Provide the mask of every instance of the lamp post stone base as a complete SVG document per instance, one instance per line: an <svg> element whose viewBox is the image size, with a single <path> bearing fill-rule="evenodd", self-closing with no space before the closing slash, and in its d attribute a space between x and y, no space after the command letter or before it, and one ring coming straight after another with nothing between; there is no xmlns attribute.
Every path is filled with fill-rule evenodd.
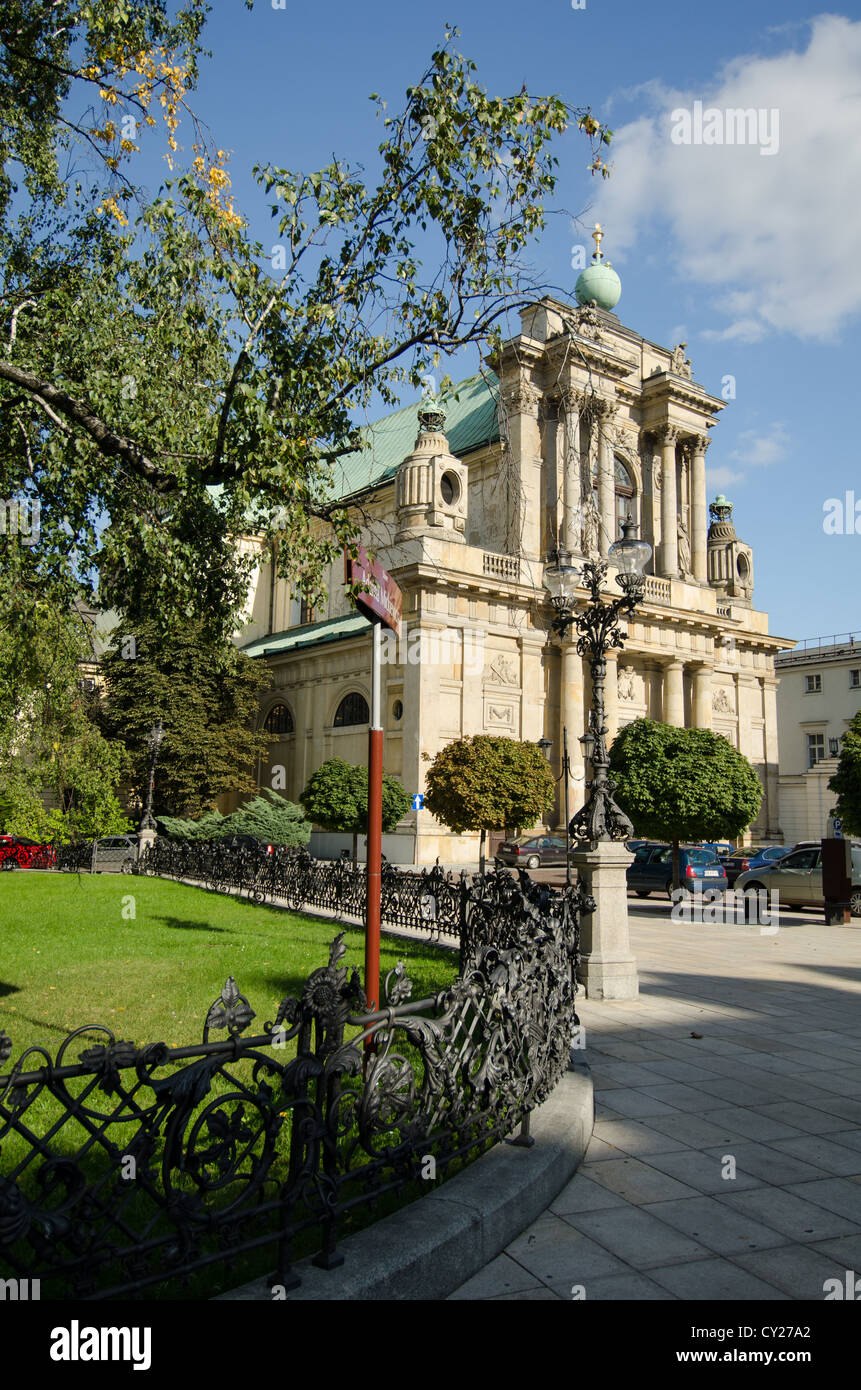
<svg viewBox="0 0 861 1390"><path fill-rule="evenodd" d="M621 1000L637 998L639 989L636 959L630 951L626 871L631 862L632 855L621 842L599 841L594 847L572 851L571 862L577 869L578 879L595 900L596 910L581 918L581 962L578 974L587 999Z"/></svg>

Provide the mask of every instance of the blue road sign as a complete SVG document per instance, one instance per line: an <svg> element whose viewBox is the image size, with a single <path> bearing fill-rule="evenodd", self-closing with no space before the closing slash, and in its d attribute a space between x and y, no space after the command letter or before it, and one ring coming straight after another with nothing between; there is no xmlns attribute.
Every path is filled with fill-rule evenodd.
<svg viewBox="0 0 861 1390"><path fill-rule="evenodd" d="M422 809L424 801L424 794L420 793L415 793L412 798L412 807L414 810L418 810Z"/></svg>

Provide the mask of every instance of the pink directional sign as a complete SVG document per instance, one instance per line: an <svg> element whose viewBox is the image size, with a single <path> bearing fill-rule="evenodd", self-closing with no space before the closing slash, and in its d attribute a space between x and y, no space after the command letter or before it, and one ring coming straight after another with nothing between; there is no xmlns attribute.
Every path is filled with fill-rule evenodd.
<svg viewBox="0 0 861 1390"><path fill-rule="evenodd" d="M355 599L357 607L370 619L380 621L400 638L402 613L402 592L397 584L379 561L371 561L364 546L359 546L357 560L345 552L345 572L346 582L356 587Z"/></svg>

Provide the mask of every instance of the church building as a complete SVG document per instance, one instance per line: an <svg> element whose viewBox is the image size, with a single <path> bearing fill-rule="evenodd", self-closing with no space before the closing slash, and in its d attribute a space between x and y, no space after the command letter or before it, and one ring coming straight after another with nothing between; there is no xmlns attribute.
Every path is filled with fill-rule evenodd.
<svg viewBox="0 0 861 1390"><path fill-rule="evenodd" d="M595 255L576 283L576 306L545 297L521 315L521 328L479 374L459 384L443 403L430 397L386 417L367 431L368 447L340 461L340 495L361 520L361 539L398 581L404 596L403 639L384 643L384 766L411 794L422 792L428 759L450 741L480 733L552 742L551 761L560 778L564 727L572 760L571 811L582 805L585 771L579 739L586 727L590 698L589 672L573 641L555 635L543 569L562 548L579 561L605 555L629 515L654 550L643 601L628 622L626 646L609 656L606 691L608 743L623 725L641 716L722 732L752 762L763 784L762 808L750 834L754 843L780 841L775 656L793 643L769 635L767 615L754 606L754 551L736 535L732 505L723 496L707 501L705 459L723 402L694 380L684 343L668 350L643 338L613 313L622 285L601 251L598 226ZM259 781L297 799L311 773L329 757L366 762L370 693L370 627L344 593L343 563L331 566L327 610L312 613L268 560L257 569L247 627L238 640L247 653L268 663L273 687L262 697L261 720L273 740ZM420 808L384 839L384 851L393 862L428 864L476 860L478 835L453 835ZM311 849L336 853L349 838L316 834ZM562 790L551 823L562 825Z"/></svg>

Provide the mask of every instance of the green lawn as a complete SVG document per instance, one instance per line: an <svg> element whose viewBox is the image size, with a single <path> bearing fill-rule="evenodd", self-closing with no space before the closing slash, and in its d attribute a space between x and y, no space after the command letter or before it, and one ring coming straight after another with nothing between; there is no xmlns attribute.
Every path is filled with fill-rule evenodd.
<svg viewBox="0 0 861 1390"><path fill-rule="evenodd" d="M231 974L257 1014L248 1033L262 1031L263 1022L272 1020L283 995L300 993L308 973L327 963L329 946L339 925L162 880L120 875L98 876L18 872L0 874L0 1027L12 1037L14 1061L30 1043L38 1042L53 1053L71 1029L90 1023L106 1023L118 1037L140 1044L156 1041L185 1046L199 1041L208 1009ZM412 999L420 999L450 985L456 976L457 953L417 941L382 937L381 978L402 958L414 985ZM346 965L356 965L364 978L364 939L362 931L351 926L345 930Z"/></svg>
<svg viewBox="0 0 861 1390"><path fill-rule="evenodd" d="M54 1055L69 1031L88 1024L105 1023L120 1038L141 1045L158 1040L177 1046L198 1043L210 1006L231 974L257 1013L246 1035L262 1032L285 994L300 994L309 972L328 963L329 945L340 928L334 924L159 879L20 872L0 875L0 1026L13 1040L12 1060L0 1066L4 1073L29 1045L38 1042ZM456 977L457 955L453 951L404 939L382 938L381 975L403 958L414 984L413 999L421 999L449 986ZM214 1263L181 1283L175 1279L148 1286L147 1298L204 1298L269 1271L274 1264L274 1246L239 1257L229 1269ZM373 1212L363 1205L342 1219L342 1236L360 1228L419 1195L429 1185L414 1182L377 1200ZM22 1163L22 1189L39 1203L38 1162L29 1164L27 1144L14 1132L3 1140L2 1171L13 1174ZM43 1091L27 1114L28 1124L45 1136L62 1113L55 1098ZM72 1119L52 1142L54 1153L72 1155L88 1134ZM95 1147L88 1161L88 1181L96 1186L108 1175L114 1180L115 1161ZM346 964L364 969L364 933L352 927L345 930ZM271 1178L286 1178L290 1118L286 1119ZM76 1038L64 1060L74 1063L83 1049L106 1039L102 1033ZM296 1258L319 1249L316 1226L298 1236ZM148 1200L135 1194L127 1214L136 1227L149 1210ZM43 1297L66 1297L67 1286L48 1281ZM212 1095L230 1087L216 1077ZM35 1054L26 1066L37 1069L42 1059ZM161 1217L157 1230L171 1229Z"/></svg>

